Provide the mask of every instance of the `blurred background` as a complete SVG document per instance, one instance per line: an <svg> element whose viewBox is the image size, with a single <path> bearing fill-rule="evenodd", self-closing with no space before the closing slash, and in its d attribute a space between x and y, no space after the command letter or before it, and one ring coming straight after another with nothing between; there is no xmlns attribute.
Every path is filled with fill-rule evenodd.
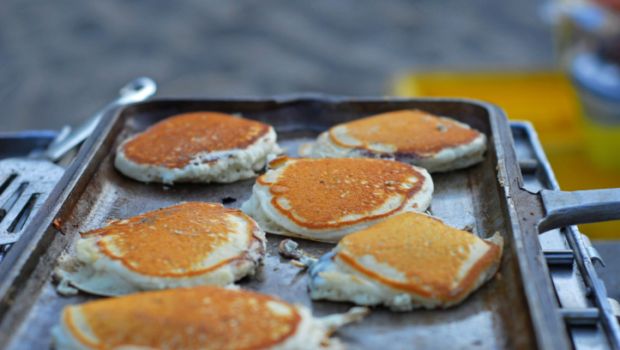
<svg viewBox="0 0 620 350"><path fill-rule="evenodd" d="M65 124L76 125L116 95L118 88L136 76L147 75L159 82L159 97L207 97L268 95L312 91L343 95L454 96L485 99L503 106L511 118L533 121L563 189L570 190L620 186L620 58L618 2L614 0L584 1L494 0L342 1L193 1L135 0L79 1L7 0L0 2L0 132L33 129L58 129ZM620 238L620 225L615 222L581 226L582 231L597 240ZM598 242L597 246L606 259L620 246Z"/></svg>
<svg viewBox="0 0 620 350"><path fill-rule="evenodd" d="M310 91L349 95L383 95L393 93L393 80L410 72L434 70L541 69L554 65L552 29L540 19L541 2L536 0L502 1L485 0L463 1L355 1L351 0L279 1L220 1L200 0L178 3L164 0L134 1L5 0L0 3L0 101L3 107L1 130L18 130L26 128L57 128L63 123L77 123L115 95L118 88L134 77L146 74L159 83L158 96L232 96L265 95Z"/></svg>

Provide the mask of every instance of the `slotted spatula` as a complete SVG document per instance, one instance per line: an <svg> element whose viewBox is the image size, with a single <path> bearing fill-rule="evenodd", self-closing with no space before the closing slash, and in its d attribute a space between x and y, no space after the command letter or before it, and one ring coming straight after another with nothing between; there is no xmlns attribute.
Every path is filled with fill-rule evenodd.
<svg viewBox="0 0 620 350"><path fill-rule="evenodd" d="M25 225L45 200L64 172L64 168L54 163L82 142L92 133L103 114L110 109L122 105L142 101L152 96L156 91L156 84L152 79L143 77L134 80L121 88L117 99L107 105L81 125L70 132L61 132L58 138L51 143L44 152L34 152L23 158L11 158L0 161L0 260L11 244L18 240Z"/></svg>

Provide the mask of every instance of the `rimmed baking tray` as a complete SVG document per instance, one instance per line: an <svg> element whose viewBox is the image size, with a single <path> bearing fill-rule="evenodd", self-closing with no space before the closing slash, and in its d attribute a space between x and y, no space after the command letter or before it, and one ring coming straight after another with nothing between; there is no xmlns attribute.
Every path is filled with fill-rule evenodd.
<svg viewBox="0 0 620 350"><path fill-rule="evenodd" d="M236 113L274 125L280 142L289 155L295 155L298 146L334 124L389 110L416 108L457 119L483 131L488 136L488 151L482 163L464 170L433 175L435 189L431 212L455 227L472 227L475 234L485 237L498 231L503 235L505 244L501 267L497 276L459 306L444 310L418 310L406 313L394 313L378 307L362 322L338 331L339 338L351 348L429 349L570 348L563 321L556 311L557 303L537 238L537 222L545 215L541 202L520 188L522 183L507 120L498 108L481 102L453 99L357 99L323 96L290 98L206 100L162 100L136 104L110 112L105 116L92 137L84 146L58 186L26 229L23 238L10 252L0 270L0 347L12 349L37 349L50 347L50 328L57 323L62 307L96 298L85 294L69 297L58 296L51 276L59 254L74 242L79 233L102 225L110 219L126 217L182 201L201 201L224 202L227 206L238 207L249 197L253 180L224 184L163 186L159 184L143 184L124 177L113 168L114 151L118 144L131 135L168 116L189 111L206 110ZM242 280L240 286L279 296L288 301L309 305L318 316L344 311L352 305L341 303L313 302L308 298L305 273L277 254L280 236L269 235L268 254L257 278ZM333 245L298 240L303 249L316 256L328 251Z"/></svg>

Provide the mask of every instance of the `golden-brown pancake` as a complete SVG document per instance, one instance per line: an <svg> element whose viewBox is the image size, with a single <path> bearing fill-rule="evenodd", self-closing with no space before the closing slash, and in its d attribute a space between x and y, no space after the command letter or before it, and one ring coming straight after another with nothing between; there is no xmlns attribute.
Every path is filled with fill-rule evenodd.
<svg viewBox="0 0 620 350"><path fill-rule="evenodd" d="M161 121L126 141L118 148L115 163L116 167L127 176L146 182L230 182L255 176L255 171L263 167L267 157L278 152L275 133L272 127L260 122L217 112L193 112L173 116Z"/></svg>
<svg viewBox="0 0 620 350"><path fill-rule="evenodd" d="M412 164L421 166L432 172L450 170L465 167L481 161L486 147L486 138L483 134L467 125L448 118L438 116L419 110L400 110L380 114L337 125L320 135L316 143L309 147L302 148L304 155L320 157L368 157L391 158Z"/></svg>
<svg viewBox="0 0 620 350"><path fill-rule="evenodd" d="M125 294L133 291L205 284L225 285L254 272L264 253L265 247L264 234L253 220L238 210L226 208L218 204L195 202L189 202L153 211L123 220L114 221L102 228L84 233L75 246L75 250L62 258L58 274L64 281L61 286L68 284L91 293L107 295Z"/></svg>
<svg viewBox="0 0 620 350"><path fill-rule="evenodd" d="M114 349L128 347L156 349L212 349L217 350L234 349L323 349L330 345L330 322L314 319L307 308L290 304L270 296L244 290L202 286L191 288L180 288L163 291L139 293L127 296L90 302L81 305L64 307L61 317L61 323L52 332L56 349Z"/></svg>
<svg viewBox="0 0 620 350"><path fill-rule="evenodd" d="M459 303L493 275L497 269L501 258L502 242L499 235L487 241L467 232L448 226L438 219L425 214L409 212L400 214L363 230L351 234L343 238L335 249L312 268L310 286L313 298L351 301L364 305L384 304L396 310L409 310L417 306L431 307L445 307Z"/></svg>
<svg viewBox="0 0 620 350"><path fill-rule="evenodd" d="M370 225L385 218L400 212L426 210L430 203L433 186L431 178L425 170L408 164L387 160L346 158L302 159L281 158L273 161L270 165L272 169L258 178L253 190L252 196L241 208L255 219L268 232L300 237L323 241L336 241L348 233Z"/></svg>

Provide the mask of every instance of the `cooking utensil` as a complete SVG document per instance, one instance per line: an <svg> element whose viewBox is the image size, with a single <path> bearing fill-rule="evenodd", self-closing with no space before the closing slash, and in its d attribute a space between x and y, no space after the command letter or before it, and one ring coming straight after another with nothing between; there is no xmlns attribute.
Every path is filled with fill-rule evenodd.
<svg viewBox="0 0 620 350"><path fill-rule="evenodd" d="M549 271L538 240L538 223L546 216L544 200L538 194L525 191L507 120L499 109L488 104L464 100L357 99L309 96L311 97L244 100L188 100L152 101L109 112L97 128L95 137L89 139L37 215L25 229L27 239L21 240L7 256L7 264L0 265L0 347L11 349L48 347L50 339L50 327L58 321L63 306L97 298L85 294L69 297L58 296L51 277L58 257L72 244L81 232L101 226L110 219L126 217L182 201L221 201L237 207L250 196L253 180L227 184L194 185L181 184L170 187L157 184L143 184L124 177L113 168L114 149L126 138L173 114L201 110L211 110L234 113L269 123L278 131L280 144L293 156L299 144L310 140L333 124L388 110L418 108L437 114L451 116L484 132L489 136L488 151L483 163L464 170L434 175L435 191L431 209L433 213L455 227L472 227L475 234L485 237L499 231L504 236L505 248L499 274L458 307L442 310L422 310L406 313L394 313L378 307L365 321L339 331L339 337L353 348L380 348L389 344L390 348L517 348L568 349L571 345L549 275ZM279 296L285 300L308 305L319 316L348 309L348 304L310 301L306 289L305 276L300 270L280 258L276 250L281 237L269 235L268 252L262 272L254 278L241 282L243 287ZM317 257L333 247L329 244L297 240L301 249Z"/></svg>
<svg viewBox="0 0 620 350"><path fill-rule="evenodd" d="M120 89L118 98L104 107L84 123L73 130L64 129L44 152L36 151L31 152L27 158L11 158L0 161L0 259L10 246L20 238L24 226L33 212L36 212L54 187L64 172L64 168L54 163L59 160L72 149L77 146L92 133L103 114L112 109L126 104L145 100L154 94L156 90L155 82L149 78L142 77L133 80Z"/></svg>

